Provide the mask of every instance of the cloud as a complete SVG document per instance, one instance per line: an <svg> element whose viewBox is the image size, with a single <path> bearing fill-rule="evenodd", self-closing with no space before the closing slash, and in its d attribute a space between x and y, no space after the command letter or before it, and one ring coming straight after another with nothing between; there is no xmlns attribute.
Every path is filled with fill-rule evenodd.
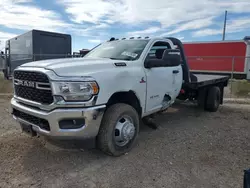
<svg viewBox="0 0 250 188"><path fill-rule="evenodd" d="M53 31L57 31L62 30L70 26L71 25L63 21L60 17L60 15L55 12L50 10L46 10L35 6L31 4L32 0L12 0L14 1L6 0L1 0L0 7L0 25L1 25L8 28L12 28L24 30L34 29L43 29Z"/></svg>
<svg viewBox="0 0 250 188"><path fill-rule="evenodd" d="M93 26L97 29L106 28L110 27L111 26L105 23L102 23L98 25Z"/></svg>
<svg viewBox="0 0 250 188"><path fill-rule="evenodd" d="M233 14L250 13L250 0L237 0L239 1L232 0L222 1L214 0L191 0L187 2L186 0L177 0L173 1L161 0L150 0L92 0L57 0L57 3L64 7L72 22L79 24L91 23L95 25L102 24L109 26L117 23L136 28L142 24L149 25L153 22L161 25L157 27L151 27L147 29L143 30L136 29L126 33L130 36L149 35L158 32L162 32L161 36L177 34L184 31L201 29L205 29L204 33L217 33L214 31L208 32L207 28L216 25L216 18L223 15L225 10L227 10ZM197 35L201 35L202 31L197 31Z"/></svg>
<svg viewBox="0 0 250 188"><path fill-rule="evenodd" d="M127 35L131 37L135 37L145 35L154 33L159 31L162 29L159 27L150 27L150 28L143 30L128 32L127 31Z"/></svg>
<svg viewBox="0 0 250 188"><path fill-rule="evenodd" d="M89 39L88 42L93 43L101 43L101 40L97 39Z"/></svg>
<svg viewBox="0 0 250 188"><path fill-rule="evenodd" d="M238 32L242 31L246 29L250 29L250 21L249 17L243 17L229 21L226 27L227 27L227 30L225 31L233 33L234 32Z"/></svg>
<svg viewBox="0 0 250 188"><path fill-rule="evenodd" d="M58 3L64 6L65 8L66 13L67 13L71 16L71 20L76 23L88 22L93 23L100 23L100 21L106 22L105 21L104 17L117 8L112 2L99 0L58 0ZM110 22L109 18L108 20L107 18L108 22Z"/></svg>
<svg viewBox="0 0 250 188"><path fill-rule="evenodd" d="M245 30L250 29L250 21L249 17L243 17L232 20L230 20L227 22L226 29L226 34L229 33L235 33L240 32ZM215 35L221 34L222 36L222 28L214 29L207 28L205 29L199 30L192 33L193 37L201 37Z"/></svg>
<svg viewBox="0 0 250 188"><path fill-rule="evenodd" d="M77 23L82 23L86 22L95 23L99 23L112 20L112 22L119 22L129 24L136 24L144 22L158 22L162 25L166 27L185 21L190 21L194 19L202 19L213 16L218 16L224 13L226 9L230 12L239 13L250 12L249 8L250 4L249 0L239 0L237 1L231 0L219 2L218 0L190 0L187 5L186 0L178 0L170 2L165 0L158 0L156 4L154 0L111 0L107 1L99 0L57 0L58 3L64 6L66 11L71 17L71 19Z"/></svg>
<svg viewBox="0 0 250 188"><path fill-rule="evenodd" d="M39 7L34 0L0 0L0 27L23 30L38 29L65 33L69 33L73 36L82 36L90 38L90 41L106 39L114 35L131 36L150 36L154 35L159 36L184 36L183 32L189 31L195 37L215 35L222 33L222 24L218 25L218 21L223 22L223 15L225 10L228 10L229 14L234 14L239 17L244 13L250 13L250 0L198 0L188 0L190 1L182 0L169 1L165 0L149 0L53 0L64 9L64 17L58 12L49 8ZM249 28L249 18L245 17L240 18L228 22L227 33L234 33L244 31ZM144 27L149 27L143 30Z"/></svg>
<svg viewBox="0 0 250 188"><path fill-rule="evenodd" d="M2 32L0 30L0 51L4 49L5 45L5 41L11 38L13 38L18 35L12 33Z"/></svg>
<svg viewBox="0 0 250 188"><path fill-rule="evenodd" d="M166 33L161 34L161 36L169 36L183 31L190 30L198 29L203 28L208 26L213 25L213 18L215 17L209 17L207 18L199 19L191 21L189 21L183 24L180 24L180 26L175 26L177 27L173 30Z"/></svg>
<svg viewBox="0 0 250 188"><path fill-rule="evenodd" d="M213 25L214 23L213 19L215 18L212 15L211 17L200 19L195 20L186 22L186 23L174 26L176 28L172 30L167 32L164 32L164 30L168 30L160 27L151 27L147 29L143 30L128 32L127 33L128 36L139 36L148 35L150 34L155 35L162 37L168 36L172 36L183 31L192 30L198 29ZM162 33L159 36L158 34L160 32Z"/></svg>
<svg viewBox="0 0 250 188"><path fill-rule="evenodd" d="M222 34L222 29L218 30L220 29L204 29L202 30L196 31L192 33L192 36L195 37L209 36L213 35Z"/></svg>
<svg viewBox="0 0 250 188"><path fill-rule="evenodd" d="M0 30L0 40L4 40L8 39L13 38L18 35L12 33L2 32Z"/></svg>
<svg viewBox="0 0 250 188"><path fill-rule="evenodd" d="M69 28L66 30L74 35L82 36L87 37L94 37L92 36L99 37L107 37L108 34L107 33L105 30L106 29L110 26L107 24L101 23L103 24L92 25L87 27L83 25L78 25L80 24L73 25Z"/></svg>
<svg viewBox="0 0 250 188"><path fill-rule="evenodd" d="M109 23L100 23L89 25L70 23L63 20L60 14L53 10L49 10L39 7L34 4L33 0L0 0L0 26L3 26L7 28L23 30L25 31L33 29L37 29L55 32L68 33L73 35L84 36L88 37L92 36L96 30L100 31L109 27ZM98 34L93 35L98 37Z"/></svg>

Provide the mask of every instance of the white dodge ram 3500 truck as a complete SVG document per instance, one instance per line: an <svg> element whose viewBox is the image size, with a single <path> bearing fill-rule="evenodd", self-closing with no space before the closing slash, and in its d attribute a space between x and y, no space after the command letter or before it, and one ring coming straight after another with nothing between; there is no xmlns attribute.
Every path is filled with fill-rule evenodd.
<svg viewBox="0 0 250 188"><path fill-rule="evenodd" d="M190 74L188 65L181 42L175 38L157 38L149 39L135 38L119 40L110 40L98 46L92 50L83 58L73 58L38 61L24 64L15 69L13 76L14 94L11 103L13 116L20 124L23 130L34 135L38 134L57 139L95 139L97 147L107 154L118 156L128 152L133 146L138 135L140 119L144 118L168 108L178 98L182 100L197 100L199 105L206 110L215 112L223 101L223 91L228 82L228 77L222 76L200 75Z"/></svg>

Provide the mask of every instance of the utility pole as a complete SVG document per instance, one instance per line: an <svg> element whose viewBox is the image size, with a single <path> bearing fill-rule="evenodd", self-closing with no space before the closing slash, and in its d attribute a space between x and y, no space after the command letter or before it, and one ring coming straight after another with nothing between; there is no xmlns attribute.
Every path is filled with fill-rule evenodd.
<svg viewBox="0 0 250 188"><path fill-rule="evenodd" d="M226 9L225 14L224 24L223 31L223 35L222 39L224 42L225 38L226 27L227 17L227 11Z"/></svg>

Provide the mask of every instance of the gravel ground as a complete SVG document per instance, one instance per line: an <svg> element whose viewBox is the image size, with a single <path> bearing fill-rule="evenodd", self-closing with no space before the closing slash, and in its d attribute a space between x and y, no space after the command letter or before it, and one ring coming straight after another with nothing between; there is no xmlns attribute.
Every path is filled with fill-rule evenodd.
<svg viewBox="0 0 250 188"><path fill-rule="evenodd" d="M165 113L156 118L160 126L159 130L154 130L142 125L137 146L129 154L116 158L107 156L96 150L87 150L78 143L60 143L60 147L53 145L42 137L38 138L32 138L22 133L17 125L10 117L8 113L9 106L8 101L2 99L0 102L0 172L0 188L17 187L75 187L88 187L92 188L97 187L127 187L146 188L159 187L196 188L206 187L235 188L242 187L243 183L243 170L250 167L250 127L249 123L250 115L250 106L242 105L223 105L217 113L203 112L199 110L192 104L176 104Z"/></svg>

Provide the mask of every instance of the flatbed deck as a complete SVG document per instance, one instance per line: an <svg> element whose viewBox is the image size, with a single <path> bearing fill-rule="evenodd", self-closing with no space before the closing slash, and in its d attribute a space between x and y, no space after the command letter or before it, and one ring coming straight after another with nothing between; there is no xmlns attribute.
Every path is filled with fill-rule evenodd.
<svg viewBox="0 0 250 188"><path fill-rule="evenodd" d="M214 75L200 74L194 74L197 78L198 79L197 82L202 82L209 81L213 80L222 79L228 76Z"/></svg>
<svg viewBox="0 0 250 188"><path fill-rule="evenodd" d="M195 74L193 75L197 77L197 81L195 82L193 82L186 84L186 86L192 89L198 89L198 88L210 85L218 84L220 83L224 85L225 87L228 84L229 76L214 75L202 74Z"/></svg>

